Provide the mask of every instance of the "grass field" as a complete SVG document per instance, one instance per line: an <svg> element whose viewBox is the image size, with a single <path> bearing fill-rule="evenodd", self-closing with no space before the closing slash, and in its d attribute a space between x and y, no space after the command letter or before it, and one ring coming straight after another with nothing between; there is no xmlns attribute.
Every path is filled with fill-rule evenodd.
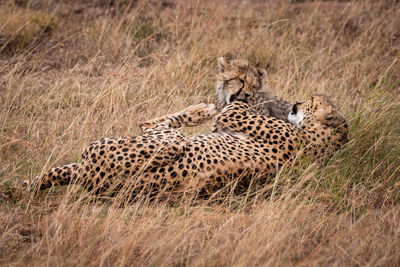
<svg viewBox="0 0 400 267"><path fill-rule="evenodd" d="M351 265L388 266L400 263L400 1L251 1L79 1L4 1L0 2L0 265L22 266L26 264L37 266L102 265L190 266ZM121 200L95 200L76 186L50 189L34 197L22 190L20 183L56 166L78 161L85 146L102 137L135 135L139 133L138 122L183 109L189 105L217 100L214 89L217 57L228 53L249 59L254 65L268 69L270 90L289 101L302 100L311 95L321 93L328 95L347 117L350 128L349 142L331 158L316 162L305 159L283 170L263 188L253 188L245 195L227 194L208 200L183 197L175 202L138 200L121 206ZM208 132L208 125L181 129L187 135Z"/></svg>

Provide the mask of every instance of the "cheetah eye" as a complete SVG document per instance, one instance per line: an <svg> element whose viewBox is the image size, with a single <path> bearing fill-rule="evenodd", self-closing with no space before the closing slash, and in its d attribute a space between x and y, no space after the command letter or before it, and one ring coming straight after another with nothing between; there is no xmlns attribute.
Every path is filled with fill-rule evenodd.
<svg viewBox="0 0 400 267"><path fill-rule="evenodd" d="M331 115L327 115L326 118L326 120L332 120L333 118L333 116Z"/></svg>

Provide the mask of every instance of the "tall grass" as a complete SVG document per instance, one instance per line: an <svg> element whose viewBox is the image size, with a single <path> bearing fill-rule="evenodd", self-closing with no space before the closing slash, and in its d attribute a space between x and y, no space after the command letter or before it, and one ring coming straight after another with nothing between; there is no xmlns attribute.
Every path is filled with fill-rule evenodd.
<svg viewBox="0 0 400 267"><path fill-rule="evenodd" d="M400 259L400 9L398 1L313 2L251 1L120 1L79 1L67 3L49 0L45 6L31 1L1 2L0 38L0 264L21 265L199 265L203 266L226 265L399 265ZM331 158L314 161L304 158L292 166L285 168L263 186L256 185L242 195L235 195L226 190L207 200L185 197L170 201L148 201L145 197L129 204L120 199L95 200L77 186L54 188L33 197L19 188L22 180L31 178L55 166L80 160L80 153L87 144L102 137L135 135L139 133L137 122L180 110L191 104L215 101L214 84L217 57L228 53L247 58L254 64L268 69L270 90L292 102L319 93L327 94L345 114L350 126L350 138L345 147ZM209 132L210 124L182 130L186 135ZM48 26L30 26L41 22ZM34 19L39 13L42 20Z"/></svg>

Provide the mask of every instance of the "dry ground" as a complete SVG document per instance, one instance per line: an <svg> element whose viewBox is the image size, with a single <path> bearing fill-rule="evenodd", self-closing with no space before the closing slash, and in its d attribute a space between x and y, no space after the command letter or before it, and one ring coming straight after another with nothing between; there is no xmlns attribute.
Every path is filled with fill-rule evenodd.
<svg viewBox="0 0 400 267"><path fill-rule="evenodd" d="M297 265L400 265L400 3L396 1L328 1L320 2L298 1L131 1L3 1L0 7L0 265L82 265L210 266ZM294 102L316 93L328 94L348 118L351 132L348 144L332 158L316 163L303 158L297 165L285 169L262 188L252 188L244 195L225 194L209 200L183 198L174 202L148 202L145 198L123 205L117 200L95 200L74 186L53 189L34 197L21 190L19 185L22 180L31 178L56 165L78 161L83 148L91 141L102 137L138 134L137 122L179 110L191 104L215 101L214 82L217 57L227 53L247 58L255 65L265 67L269 74L271 91ZM183 130L187 135L208 131L209 125Z"/></svg>

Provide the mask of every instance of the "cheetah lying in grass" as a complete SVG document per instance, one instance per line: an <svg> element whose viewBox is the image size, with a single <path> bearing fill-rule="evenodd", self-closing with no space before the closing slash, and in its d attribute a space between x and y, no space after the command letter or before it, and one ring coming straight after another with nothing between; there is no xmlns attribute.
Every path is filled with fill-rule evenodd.
<svg viewBox="0 0 400 267"><path fill-rule="evenodd" d="M43 175L25 183L30 189L45 189L57 185L78 184L95 194L114 195L123 189L135 195L141 192L150 195L157 195L163 192L183 192L191 190L209 195L233 181L240 187L246 188L255 174L261 175L266 179L275 173L282 165L291 161L302 146L307 153L317 157L337 150L346 142L348 130L345 118L325 96L314 96L302 103L291 104L266 93L265 99L272 98L272 107L260 101L258 89L262 87L263 71L249 66L230 64L220 58L219 80L218 84L220 113L214 104L203 104L191 106L182 111L143 123L141 127L143 134L138 136L115 138L105 138L91 144L84 152L80 163L74 163L54 168ZM186 137L176 129L182 126L194 126L214 118L212 133L199 135L190 138ZM232 67L242 69L242 73L236 76L229 72ZM268 116L272 114L277 117Z"/></svg>

